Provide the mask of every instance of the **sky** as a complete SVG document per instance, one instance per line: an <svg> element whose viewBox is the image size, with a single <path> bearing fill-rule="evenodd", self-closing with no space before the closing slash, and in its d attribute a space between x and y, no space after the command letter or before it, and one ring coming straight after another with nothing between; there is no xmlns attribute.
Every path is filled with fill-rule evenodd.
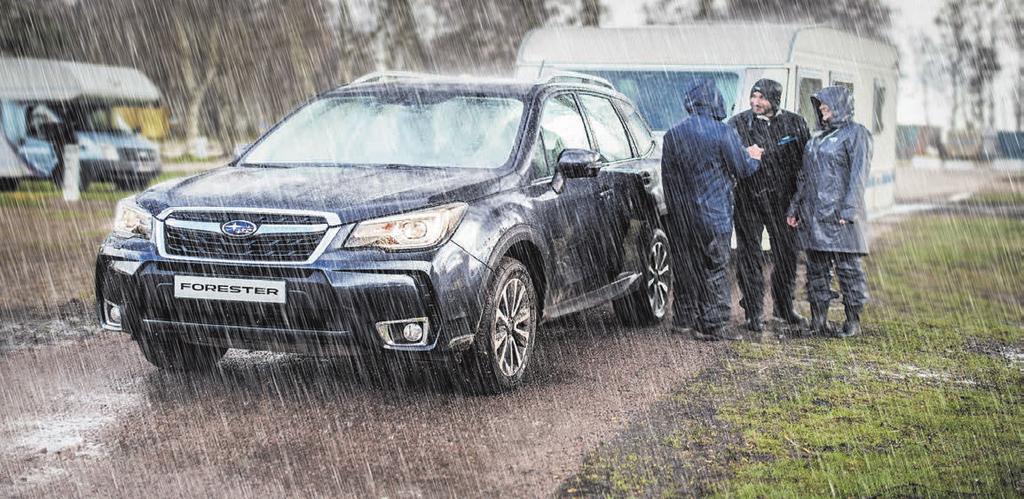
<svg viewBox="0 0 1024 499"><path fill-rule="evenodd" d="M934 24L934 20L944 0L882 0L893 9L893 40L900 52L902 74L898 104L898 121L902 124L925 124L925 104L929 105L929 115L933 124L949 124L949 108L943 105L942 99L933 96L930 103L925 102L925 93L916 82L916 69L911 48L912 42L923 34L937 35L938 31ZM622 27L644 25L643 6L654 0L604 0L609 12L602 25L610 27ZM1003 102L1011 97L1011 73L1016 67L1013 53L1004 50L1003 73L997 85L997 94ZM1002 113L997 117L997 127L1003 129L1014 128L1009 106L1005 106Z"/></svg>

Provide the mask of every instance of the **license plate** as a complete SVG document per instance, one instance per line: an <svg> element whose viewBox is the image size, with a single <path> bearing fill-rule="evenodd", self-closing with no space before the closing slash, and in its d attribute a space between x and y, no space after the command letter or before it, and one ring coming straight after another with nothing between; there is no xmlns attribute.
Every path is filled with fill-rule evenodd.
<svg viewBox="0 0 1024 499"><path fill-rule="evenodd" d="M286 281L280 281L217 278L190 276L174 276L174 297L179 298L270 303L286 303Z"/></svg>

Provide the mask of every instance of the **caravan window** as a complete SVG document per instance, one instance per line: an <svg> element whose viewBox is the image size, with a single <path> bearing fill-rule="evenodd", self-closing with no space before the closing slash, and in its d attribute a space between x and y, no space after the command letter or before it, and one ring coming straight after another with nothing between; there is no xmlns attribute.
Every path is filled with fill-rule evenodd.
<svg viewBox="0 0 1024 499"><path fill-rule="evenodd" d="M816 128L818 123L818 116L817 111L812 103L811 98L815 93L822 89L823 83L821 78L801 77L799 81L799 89L798 93L799 99L799 113L806 121L811 129Z"/></svg>
<svg viewBox="0 0 1024 499"><path fill-rule="evenodd" d="M683 92L693 80L703 78L714 79L719 90L725 98L727 115L732 113L739 81L739 74L731 72L651 70L623 71L593 70L587 69L572 69L602 77L610 81L617 89L635 102L640 112L654 130L666 131L684 119L687 115L683 103Z"/></svg>
<svg viewBox="0 0 1024 499"><path fill-rule="evenodd" d="M883 122L886 93L886 88L881 80L875 80L874 89L873 116L873 120L872 133L881 133L884 129L884 122Z"/></svg>

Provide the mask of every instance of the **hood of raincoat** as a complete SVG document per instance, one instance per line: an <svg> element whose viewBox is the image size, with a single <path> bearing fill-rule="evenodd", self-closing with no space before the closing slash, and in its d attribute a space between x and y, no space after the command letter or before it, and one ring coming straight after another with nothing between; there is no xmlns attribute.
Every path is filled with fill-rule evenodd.
<svg viewBox="0 0 1024 499"><path fill-rule="evenodd" d="M782 89L781 83L770 79L761 79L755 83L750 92L751 96L755 92L759 92L772 104L773 112L777 113L781 109Z"/></svg>
<svg viewBox="0 0 1024 499"><path fill-rule="evenodd" d="M725 108L724 100L713 80L709 79L697 79L686 88L684 105L688 113L694 115L701 115L712 118L717 121L721 121L727 116Z"/></svg>
<svg viewBox="0 0 1024 499"><path fill-rule="evenodd" d="M811 97L818 119L818 125L820 129L825 130L840 128L852 121L854 110L854 96L846 87L840 86L829 86L820 90ZM832 112L832 119L827 123L823 122L819 107L821 103L826 104Z"/></svg>

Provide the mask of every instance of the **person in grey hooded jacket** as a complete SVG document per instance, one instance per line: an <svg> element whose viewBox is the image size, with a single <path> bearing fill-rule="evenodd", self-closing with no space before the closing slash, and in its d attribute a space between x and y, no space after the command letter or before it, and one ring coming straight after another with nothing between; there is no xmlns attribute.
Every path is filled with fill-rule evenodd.
<svg viewBox="0 0 1024 499"><path fill-rule="evenodd" d="M854 98L846 87L832 85L817 92L811 99L818 113L818 124L823 133L807 142L804 153L802 170L798 177L796 194L787 213L787 224L798 229L798 239L807 256L807 287L812 316L811 332L825 335L852 336L860 332L860 313L868 298L866 279L861 260L869 251L866 235L866 215L864 194L872 153L872 136L865 127L853 121ZM846 320L840 332L832 332L828 325L827 314L830 301L836 297L831 289L833 267L838 278L846 313Z"/></svg>

